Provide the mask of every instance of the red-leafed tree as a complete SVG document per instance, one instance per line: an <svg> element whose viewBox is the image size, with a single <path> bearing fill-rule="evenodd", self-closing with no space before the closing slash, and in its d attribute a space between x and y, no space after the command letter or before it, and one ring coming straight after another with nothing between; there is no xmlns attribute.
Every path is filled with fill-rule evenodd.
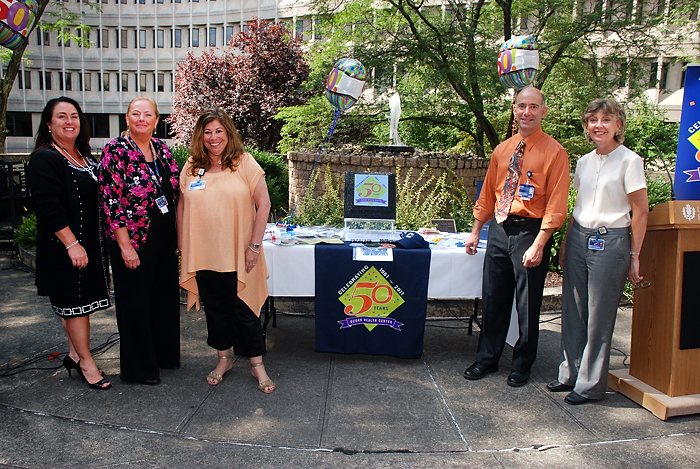
<svg viewBox="0 0 700 469"><path fill-rule="evenodd" d="M311 72L301 49L301 42L281 24L275 24L262 20L256 20L248 24L248 30L237 34L225 50L211 49L196 57L189 53L184 61L178 63L176 74L176 91L173 101L173 110L169 121L176 135L174 139L177 144L189 145L194 124L202 111L210 107L221 107L229 113L246 144L251 144L268 151L273 150L280 139L280 130L284 122L272 119L279 107L303 104L307 100L296 91Z"/></svg>

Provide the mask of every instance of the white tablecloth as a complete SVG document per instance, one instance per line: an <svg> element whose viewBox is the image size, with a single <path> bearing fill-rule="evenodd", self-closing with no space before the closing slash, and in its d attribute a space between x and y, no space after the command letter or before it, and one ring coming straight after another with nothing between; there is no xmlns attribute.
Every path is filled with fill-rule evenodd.
<svg viewBox="0 0 700 469"><path fill-rule="evenodd" d="M428 291L428 299L465 299L481 297L482 275L485 250L481 249L472 256L461 250L432 250ZM267 265L270 276L268 280L268 288L270 296L275 297L285 296L290 297L315 297L314 254L314 246L308 245L282 246L264 242L264 248Z"/></svg>

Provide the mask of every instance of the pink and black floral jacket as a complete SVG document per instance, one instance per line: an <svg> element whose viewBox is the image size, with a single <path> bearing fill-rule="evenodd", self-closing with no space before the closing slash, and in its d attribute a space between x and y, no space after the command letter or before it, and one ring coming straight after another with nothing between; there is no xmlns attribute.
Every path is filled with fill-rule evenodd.
<svg viewBox="0 0 700 469"><path fill-rule="evenodd" d="M125 137L118 137L110 142L103 150L100 166L99 182L102 204L105 215L105 233L110 239L115 240L114 230L127 226L132 245L138 250L146 241L150 220L147 213L154 206L157 195L157 187L151 176L145 157L138 151L132 148ZM176 204L179 193L179 167L164 142L153 137L152 142L157 156L169 170L169 180L172 185ZM164 184L168 181L166 175L162 174Z"/></svg>

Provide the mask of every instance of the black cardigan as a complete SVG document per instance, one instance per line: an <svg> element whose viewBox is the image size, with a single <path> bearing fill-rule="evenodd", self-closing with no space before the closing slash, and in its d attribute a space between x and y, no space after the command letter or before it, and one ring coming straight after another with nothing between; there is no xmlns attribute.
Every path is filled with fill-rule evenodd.
<svg viewBox="0 0 700 469"><path fill-rule="evenodd" d="M31 156L27 169L27 181L32 194L37 216L37 249L36 284L39 295L78 298L80 294L81 277L79 269L73 267L64 245L54 233L68 226L76 237L87 250L89 245L96 246L99 253L100 235L99 224L85 223L86 215L81 210L90 210L89 218L93 220L99 216L99 206L97 198L97 185L85 184L84 174L76 176L77 171L68 165L64 157L53 148L36 150ZM90 263L101 264L100 260L93 255L90 259Z"/></svg>

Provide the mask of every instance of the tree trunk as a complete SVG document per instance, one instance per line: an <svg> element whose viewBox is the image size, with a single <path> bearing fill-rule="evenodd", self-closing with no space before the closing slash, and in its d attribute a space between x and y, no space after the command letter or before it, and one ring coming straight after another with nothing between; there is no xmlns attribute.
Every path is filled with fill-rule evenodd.
<svg viewBox="0 0 700 469"><path fill-rule="evenodd" d="M32 29L27 36L27 41L23 42L18 48L14 50L8 63L4 69L2 78L0 78L0 153L6 153L6 139L9 132L7 128L7 106L10 93L18 72L21 66L23 54L28 44L29 39L32 37L32 33L36 28L43 13L50 0L38 0L38 9L36 13L36 21Z"/></svg>

